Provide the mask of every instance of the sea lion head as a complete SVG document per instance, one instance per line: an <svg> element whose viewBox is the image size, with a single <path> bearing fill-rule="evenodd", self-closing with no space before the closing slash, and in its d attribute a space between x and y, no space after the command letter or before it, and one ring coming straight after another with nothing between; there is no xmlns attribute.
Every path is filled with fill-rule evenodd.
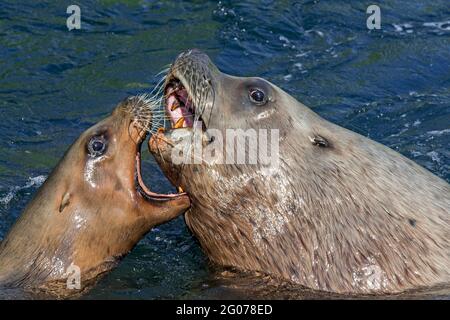
<svg viewBox="0 0 450 320"><path fill-rule="evenodd" d="M245 172L248 181L259 176L261 171L282 172L279 167L285 159L282 156L295 146L297 154L306 153L315 148L313 140L322 137L323 147L332 148L332 141L323 137L330 135L326 127L322 129L320 137L310 124L309 117L315 117L311 111L277 86L266 80L258 77L240 77L229 75L219 70L206 54L198 50L189 50L179 55L168 72L164 86L165 100L165 112L170 121L171 127L164 131L161 130L148 141L150 150L171 182L187 191L196 204L203 203L206 198L214 202L222 187L230 193L241 189L242 185L232 183ZM258 144L265 144L266 150L262 150ZM194 214L192 209L187 215L187 219ZM284 179L284 175L280 175L280 179ZM274 192L280 191L275 187ZM201 149L198 153L197 146Z"/></svg>
<svg viewBox="0 0 450 320"><path fill-rule="evenodd" d="M108 212L112 223L115 223L111 213L115 210L125 213L129 217L134 217L147 220L148 224L156 225L166 221L165 217L188 207L190 199L184 194L160 194L153 192L144 184L141 173L141 145L151 127L150 102L145 96L139 96L126 99L117 106L110 116L85 131L68 151L59 167L64 166L65 162L70 162L71 170L62 170L67 174L67 187L63 198L70 194L68 203L62 202L59 209L62 213L74 198L79 196L85 197L82 202L93 204L102 212ZM80 175L72 176L72 172L80 172Z"/></svg>
<svg viewBox="0 0 450 320"><path fill-rule="evenodd" d="M73 270L78 270L81 277L81 289L89 287L90 281L112 268L152 227L170 220L183 213L190 205L189 199L185 193L171 194L158 194L150 190L143 182L141 171L140 149L142 143L151 127L151 101L145 95L124 99L109 116L85 131L68 150L63 158L26 208L1 245L0 250L0 284L33 288L38 287L45 290L55 287L65 295L65 281Z"/></svg>
<svg viewBox="0 0 450 320"><path fill-rule="evenodd" d="M235 77L221 72L203 52L190 50L181 54L172 65L165 82L165 112L171 120L172 127L151 137L149 147L166 176L175 186L179 186L190 195L192 207L185 215L186 222L211 260L219 265L264 272L313 289L345 293L367 293L394 292L449 280L448 266L448 211L449 197L441 198L450 190L447 183L390 149L360 135L325 120L284 91L268 81L257 77ZM270 156L261 157L260 151L270 150ZM231 129L233 136L226 133Z"/></svg>
<svg viewBox="0 0 450 320"><path fill-rule="evenodd" d="M175 186L179 186L189 194L193 205L185 215L186 223L199 240L210 259L221 265L234 266L249 270L268 270L269 263L276 265L277 253L270 251L275 239L289 225L290 213L300 208L302 204L295 194L295 190L290 190L294 183L296 172L286 167L286 163L295 160L286 156L294 147L297 154L306 154L312 146L310 138L315 134L305 119L312 113L288 94L267 80L256 77L237 77L221 72L212 62L207 55L197 50L190 50L179 55L173 64L166 78L165 87L165 111L171 122L171 128L159 132L150 139L149 148L167 177ZM269 144L264 163L259 156L258 142ZM249 159L256 154L256 162ZM202 147L198 153L197 147ZM212 147L218 147L211 152Z"/></svg>
<svg viewBox="0 0 450 320"><path fill-rule="evenodd" d="M286 107L294 103L302 105L279 88L265 79L257 77L237 77L221 72L214 64L207 55L198 50L190 50L180 54L172 66L166 78L165 88L166 98L166 110L174 128L192 127L194 122L201 123L204 128L227 129L231 127L243 129L255 128L273 128L275 123L290 121L288 117L282 112L276 113L277 109L283 108L287 111ZM181 104L181 109L173 107Z"/></svg>
<svg viewBox="0 0 450 320"><path fill-rule="evenodd" d="M238 134L249 135L256 134L258 140L260 134L267 134L269 144L271 131L276 131L277 143L286 144L289 137L294 136L292 128L294 122L305 122L300 133L295 133L296 142L309 148L314 133L305 120L311 112L288 94L267 80L257 77L237 77L221 72L204 52L195 49L181 53L171 67L164 86L165 98L165 112L170 121L171 128L152 137L149 146L151 151L164 169L169 179L176 185L183 187L183 176L188 174L186 162L204 165L214 163L227 164L227 170L240 170L245 167L245 171L253 171L261 169L260 163L256 162L250 166L236 158L241 156L246 159L259 152L257 146L250 145L244 146L245 140L233 141ZM207 152L209 156L206 160L204 152L181 155L189 161L174 161L173 156L179 151L193 151L193 141L189 137L202 144L203 149L217 142L223 143L224 152L212 154ZM230 159L230 150L225 149L227 141L232 144L236 142L234 153L239 151L235 148L246 147L244 155L231 155L238 163ZM236 130L228 135L227 130ZM197 171L203 166L195 166Z"/></svg>

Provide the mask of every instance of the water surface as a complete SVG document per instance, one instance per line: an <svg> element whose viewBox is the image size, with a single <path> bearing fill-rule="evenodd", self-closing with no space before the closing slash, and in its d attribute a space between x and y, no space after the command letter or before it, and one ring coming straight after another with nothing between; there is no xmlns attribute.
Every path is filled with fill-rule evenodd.
<svg viewBox="0 0 450 320"><path fill-rule="evenodd" d="M0 239L4 235L71 143L87 128L108 114L118 101L127 96L151 90L158 80L153 76L167 66L183 49L196 48L204 49L224 72L241 76L261 76L278 85L327 119L389 146L450 182L450 8L448 0L422 1L379 1L382 12L382 29L370 31L366 28L366 3L359 1L153 1L128 0L78 1L82 11L82 29L69 32L66 27L68 1L18 1L6 0L0 3L0 107L2 118L0 125ZM252 293L234 291L223 281L218 281L197 243L180 218L150 232L116 270L103 279L86 298L127 298L140 299L171 298L252 297ZM145 181L159 192L168 192L173 190L150 156L144 155L143 168Z"/></svg>

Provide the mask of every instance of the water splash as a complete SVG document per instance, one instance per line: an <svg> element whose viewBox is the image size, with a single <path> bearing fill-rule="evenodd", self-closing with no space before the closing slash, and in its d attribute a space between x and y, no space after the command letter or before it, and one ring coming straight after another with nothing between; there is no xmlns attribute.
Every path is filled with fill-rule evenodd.
<svg viewBox="0 0 450 320"><path fill-rule="evenodd" d="M42 175L38 175L40 176L33 177L29 177L28 181L24 185L20 186L15 186L9 189L9 191L4 196L0 197L0 204L4 206L6 206L16 197L17 193L23 190L29 189L33 187L34 188L39 188L45 181L47 177L48 176Z"/></svg>

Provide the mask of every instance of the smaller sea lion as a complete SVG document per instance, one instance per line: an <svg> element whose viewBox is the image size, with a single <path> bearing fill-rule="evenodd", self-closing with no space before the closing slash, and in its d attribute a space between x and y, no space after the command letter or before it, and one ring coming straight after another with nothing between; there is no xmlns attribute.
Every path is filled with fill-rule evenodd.
<svg viewBox="0 0 450 320"><path fill-rule="evenodd" d="M182 214L190 205L190 201L186 194L158 194L151 191L144 185L141 175L140 154L141 145L151 125L151 100L144 95L126 99L117 106L111 115L84 132L70 148L25 209L0 246L0 288L22 287L26 290L41 291L59 296L66 296L83 292L91 286L99 276L112 269L123 256L127 254L152 227L168 221ZM67 279L79 271L80 278L80 290L70 290L67 286Z"/></svg>

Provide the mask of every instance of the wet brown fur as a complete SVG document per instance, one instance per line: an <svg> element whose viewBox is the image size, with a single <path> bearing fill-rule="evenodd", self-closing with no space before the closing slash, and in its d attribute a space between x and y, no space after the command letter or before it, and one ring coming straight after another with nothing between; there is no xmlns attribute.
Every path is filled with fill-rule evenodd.
<svg viewBox="0 0 450 320"><path fill-rule="evenodd" d="M262 79L232 77L218 71L207 56L196 50L181 55L172 68L172 74L181 79L189 88L193 73L202 72L211 84L214 99L201 115L208 128L224 129L229 128L263 128L280 130L280 164L277 170L270 172L257 165L174 165L171 160L174 133L179 129L155 136L150 142L150 148L164 172L176 186L181 186L191 196L192 208L185 215L187 224L210 259L220 265L264 272L313 289L341 293L394 293L412 289L450 283L450 187L448 183L391 149L358 134L326 121L279 88ZM264 107L251 107L245 89L248 83L264 86L271 96L270 102ZM258 114L274 110L264 119L255 120ZM317 144L323 138L327 143Z"/></svg>
<svg viewBox="0 0 450 320"><path fill-rule="evenodd" d="M143 125L136 117L138 108L144 108L142 98L130 98L121 103L109 117L85 131L71 147L25 209L0 246L0 287L22 287L28 290L38 291L42 290L58 296L72 295L81 292L77 290L68 290L66 286L67 270L72 263L81 269L81 290L88 288L101 276L115 266L121 257L127 254L146 233L154 226L170 220L185 211L189 205L189 200L186 196L167 201L147 201L136 191L134 179L136 154L144 134ZM93 166L91 181L86 178L87 165L90 160L86 150L89 139L99 133L104 133L108 138L108 149L104 159Z"/></svg>

